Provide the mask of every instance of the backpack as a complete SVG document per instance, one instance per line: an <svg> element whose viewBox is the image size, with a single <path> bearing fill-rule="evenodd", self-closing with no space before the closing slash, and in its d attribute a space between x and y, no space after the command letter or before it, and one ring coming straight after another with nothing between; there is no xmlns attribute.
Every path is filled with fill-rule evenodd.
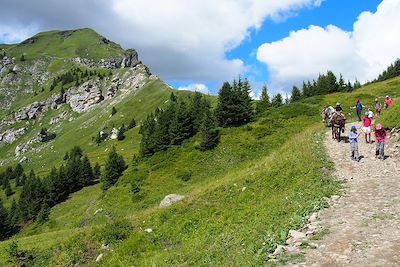
<svg viewBox="0 0 400 267"><path fill-rule="evenodd" d="M358 110L362 110L362 103L361 102L357 102L356 105L356 109Z"/></svg>

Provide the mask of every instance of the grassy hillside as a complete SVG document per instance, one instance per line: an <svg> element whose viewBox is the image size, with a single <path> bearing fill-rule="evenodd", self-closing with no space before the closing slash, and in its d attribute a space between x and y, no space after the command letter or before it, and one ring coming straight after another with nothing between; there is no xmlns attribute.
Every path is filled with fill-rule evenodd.
<svg viewBox="0 0 400 267"><path fill-rule="evenodd" d="M174 147L165 152L161 152L142 162L135 168L131 166L117 184L104 195L97 184L76 193L67 201L52 208L49 221L42 225L32 224L15 237L22 249L35 249L34 254L38 256L35 262L38 266L44 263L52 265L69 264L91 264L99 253L105 253L104 266L126 265L154 266L211 264L244 266L265 263L267 259L266 253L285 240L288 230L300 226L304 215L324 205L322 197L338 193L340 186L329 177L331 165L327 159L322 145L323 127L319 122L319 111L322 105L341 101L350 120L356 117L351 107L356 97L361 97L365 105L371 105L375 97L388 94L395 96L400 95L399 78L389 81L370 85L354 92L315 97L268 111L253 123L239 128L222 129L221 144L214 151L202 152L195 149L199 137L192 138L179 147ZM115 116L115 124L124 121L129 113L140 107L146 96L153 100L158 99L154 106L164 103L158 98L163 95L167 97L170 92L167 87L163 93L148 88L140 91L135 97L117 107L124 116ZM119 151L129 160L138 150L137 143L140 137L134 130L123 143L116 142ZM101 250L101 246L108 238L109 230L104 230L112 223L120 226L115 229L128 229L124 235L112 232L125 241L110 241L113 251ZM80 143L93 160L104 158L106 148L112 144L103 144L98 148L87 143L90 137ZM187 198L167 209L160 209L158 205L161 199L169 193L183 194ZM0 243L0 262L5 263L7 256L5 251L11 241ZM139 193L133 195L130 183L141 180L142 185ZM140 113L144 114L152 109L143 107ZM188 181L181 180L182 174L189 177ZM128 225L124 224L120 219L127 219ZM153 233L143 232L150 227ZM81 123L89 118L83 115ZM61 161L62 152L57 159Z"/></svg>
<svg viewBox="0 0 400 267"><path fill-rule="evenodd" d="M102 58L105 59L115 57L121 57L124 51L119 45L103 37L91 29L85 28L83 29L60 31L50 31L40 33L16 45L6 46L2 45L6 52L9 57L15 57L18 61L23 53L25 56L26 60L42 59L44 57L48 56L61 59L66 58L72 58L77 57L86 58L98 61Z"/></svg>

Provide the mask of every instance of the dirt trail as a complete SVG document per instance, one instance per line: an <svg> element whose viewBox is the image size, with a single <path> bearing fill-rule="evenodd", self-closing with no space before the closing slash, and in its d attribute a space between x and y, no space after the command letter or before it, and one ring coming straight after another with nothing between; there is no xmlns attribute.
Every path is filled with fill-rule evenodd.
<svg viewBox="0 0 400 267"><path fill-rule="evenodd" d="M330 156L336 167L335 176L347 182L344 196L339 198L331 207L320 212L318 224L329 230L328 234L318 241L314 241L319 248L304 250L306 261L299 266L400 266L400 165L399 148L389 139L385 144L385 154L390 157L383 161L375 159L375 144L366 144L362 133L359 140L359 149L362 159L358 162L350 161L350 145L343 141L339 143L331 139L330 132L327 132L325 145ZM349 129L351 125L347 124L345 129ZM355 123L359 129L361 124Z"/></svg>

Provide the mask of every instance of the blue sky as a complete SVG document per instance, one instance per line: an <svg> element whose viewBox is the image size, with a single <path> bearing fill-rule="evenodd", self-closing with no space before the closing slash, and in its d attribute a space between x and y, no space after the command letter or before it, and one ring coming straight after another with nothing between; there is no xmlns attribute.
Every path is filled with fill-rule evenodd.
<svg viewBox="0 0 400 267"><path fill-rule="evenodd" d="M263 83L267 84L271 94L282 93L289 93L293 84L299 85L302 81L315 78L319 73L331 70L338 76L341 72L346 80L366 82L373 79L400 55L400 21L397 16L400 12L400 0L270 0L266 1L252 0L168 0L72 0L68 1L54 0L25 1L21 0L2 0L2 6L0 10L0 43L18 42L41 31L89 27L126 48L135 48L139 53L139 57L156 75L176 88L195 90L216 94L222 82L239 76L246 77L251 81L255 97Z"/></svg>
<svg viewBox="0 0 400 267"><path fill-rule="evenodd" d="M254 81L254 87L260 86L264 83L269 83L269 75L267 66L256 59L256 51L259 46L266 42L273 42L286 37L292 31L300 30L306 28L310 25L315 25L325 27L331 24L335 25L346 31L352 31L354 23L361 12L366 11L374 12L381 1L375 0L362 1L358 0L326 0L318 7L308 7L296 12L288 17L281 20L275 20L267 18L263 23L260 29L256 30L252 30L250 36L238 47L226 53L226 58L240 58L252 69L242 76L248 77ZM212 93L216 93L220 85L220 81L209 81L205 83ZM195 81L184 83L180 81L169 80L168 83L177 88L184 85ZM322 72L327 70L321 70Z"/></svg>

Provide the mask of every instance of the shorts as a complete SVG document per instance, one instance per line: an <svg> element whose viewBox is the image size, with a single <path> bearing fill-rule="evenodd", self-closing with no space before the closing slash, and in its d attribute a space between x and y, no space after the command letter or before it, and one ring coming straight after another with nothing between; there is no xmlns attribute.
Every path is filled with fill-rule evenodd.
<svg viewBox="0 0 400 267"><path fill-rule="evenodd" d="M365 134L371 133L371 127L370 126L366 127L364 126L363 125L362 130Z"/></svg>

